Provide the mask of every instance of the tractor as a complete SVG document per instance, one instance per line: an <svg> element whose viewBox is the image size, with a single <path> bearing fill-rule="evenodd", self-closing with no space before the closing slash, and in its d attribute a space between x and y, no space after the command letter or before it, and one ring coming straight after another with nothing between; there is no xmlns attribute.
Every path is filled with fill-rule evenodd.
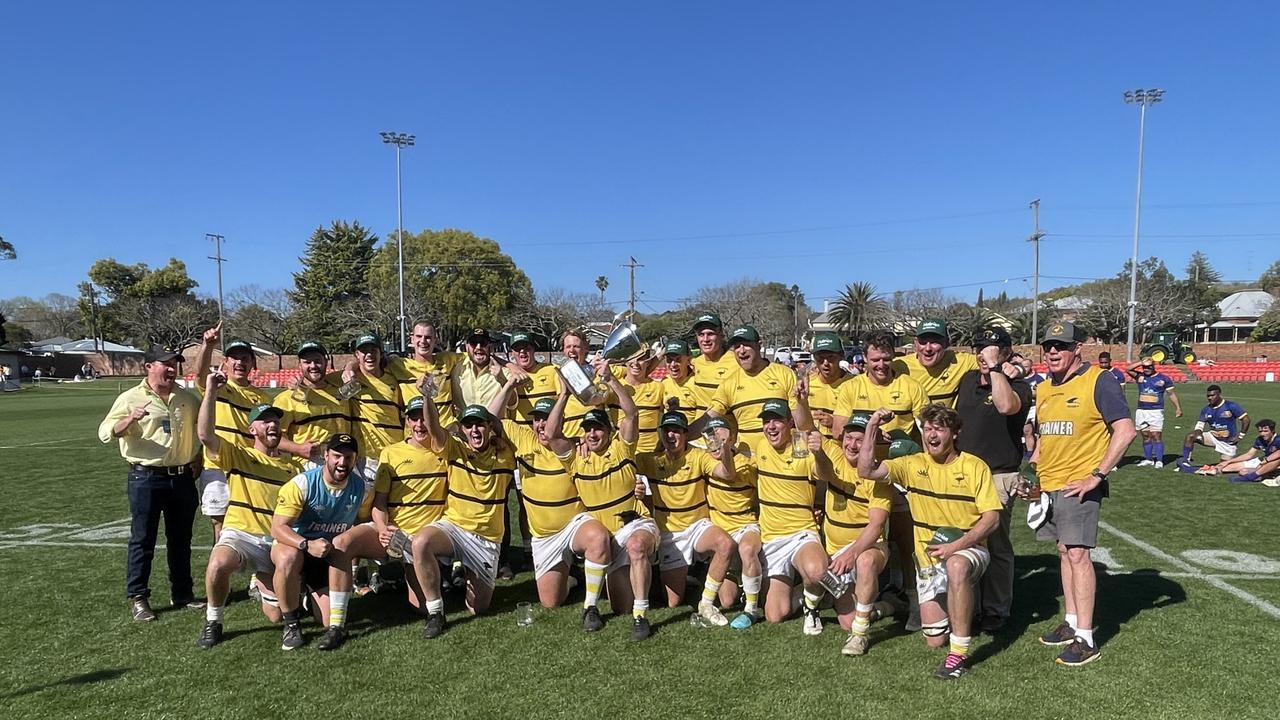
<svg viewBox="0 0 1280 720"><path fill-rule="evenodd" d="M1150 342L1142 348L1142 356L1149 357L1158 364L1173 364L1177 363L1189 365L1195 362L1196 356L1190 345L1185 344L1178 340L1177 333L1172 331L1155 332Z"/></svg>

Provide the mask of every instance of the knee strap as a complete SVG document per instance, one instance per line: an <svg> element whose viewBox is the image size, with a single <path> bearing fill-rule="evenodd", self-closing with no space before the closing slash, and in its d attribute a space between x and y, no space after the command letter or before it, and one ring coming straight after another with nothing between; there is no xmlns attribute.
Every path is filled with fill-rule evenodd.
<svg viewBox="0 0 1280 720"><path fill-rule="evenodd" d="M949 619L945 618L943 620L933 623L922 624L922 630L923 634L928 637L940 637L948 634L950 630Z"/></svg>

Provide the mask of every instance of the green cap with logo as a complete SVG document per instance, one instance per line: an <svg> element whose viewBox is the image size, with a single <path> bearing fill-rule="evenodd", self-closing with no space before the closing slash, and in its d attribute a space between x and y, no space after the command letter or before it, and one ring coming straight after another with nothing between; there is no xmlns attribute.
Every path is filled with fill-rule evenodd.
<svg viewBox="0 0 1280 720"><path fill-rule="evenodd" d="M728 340L728 346L731 347L741 343L752 343L760 341L760 336L756 328L750 325L741 325L734 329Z"/></svg>
<svg viewBox="0 0 1280 720"><path fill-rule="evenodd" d="M242 351L247 354L253 355L253 349L249 342L242 340L234 340L226 345L223 351L224 356L230 356L233 352Z"/></svg>
<svg viewBox="0 0 1280 720"><path fill-rule="evenodd" d="M298 357L301 357L308 352L317 351L323 355L328 355L327 350L323 344L316 340L306 340L298 348L296 353Z"/></svg>
<svg viewBox="0 0 1280 720"><path fill-rule="evenodd" d="M861 412L852 414L843 426L846 431L851 430L857 430L864 431L870 420L870 413Z"/></svg>
<svg viewBox="0 0 1280 720"><path fill-rule="evenodd" d="M939 545L952 543L960 539L965 533L964 529L948 526L944 526L936 529L929 542L930 545Z"/></svg>
<svg viewBox="0 0 1280 720"><path fill-rule="evenodd" d="M358 337L353 345L354 348L358 349L366 346L371 345L381 348L382 344L381 338L375 333L367 333Z"/></svg>
<svg viewBox="0 0 1280 720"><path fill-rule="evenodd" d="M946 340L949 338L947 324L944 319L934 318L925 318L917 325L915 337L919 338L928 335L934 335Z"/></svg>
<svg viewBox="0 0 1280 720"><path fill-rule="evenodd" d="M715 430L722 429L731 430L731 427L728 421L722 417L717 416L715 417L709 417L705 423L704 427L708 430Z"/></svg>
<svg viewBox="0 0 1280 720"><path fill-rule="evenodd" d="M597 408L588 411L582 419L581 424L584 428L589 425L595 425L607 429L613 427L606 411Z"/></svg>
<svg viewBox="0 0 1280 720"><path fill-rule="evenodd" d="M688 421L683 413L674 410L665 412L661 417L658 427L677 427L684 429L688 429Z"/></svg>
<svg viewBox="0 0 1280 720"><path fill-rule="evenodd" d="M466 407L458 419L460 423L473 419L488 423L494 420L493 416L489 412L484 406L477 404L471 404Z"/></svg>
<svg viewBox="0 0 1280 720"><path fill-rule="evenodd" d="M283 412L279 409L269 404L260 404L253 407L248 415L248 419L250 423L260 420L266 420L271 418L263 416L274 416L275 419L279 419L283 416Z"/></svg>
<svg viewBox="0 0 1280 720"><path fill-rule="evenodd" d="M522 343L530 345L532 348L536 349L536 344L531 334L525 331L516 331L511 336L510 347L513 348Z"/></svg>
<svg viewBox="0 0 1280 720"><path fill-rule="evenodd" d="M922 451L921 446L908 435L905 431L899 430L893 430L888 433L890 440L888 457L892 459L918 453Z"/></svg>
<svg viewBox="0 0 1280 720"><path fill-rule="evenodd" d="M1061 320L1049 324L1041 344L1046 344L1052 342L1074 343L1081 342L1085 339L1084 332L1069 321Z"/></svg>
<svg viewBox="0 0 1280 720"><path fill-rule="evenodd" d="M691 356L691 351L690 346L684 340L677 339L668 341L664 349L664 354L670 355Z"/></svg>
<svg viewBox="0 0 1280 720"><path fill-rule="evenodd" d="M786 400L771 398L764 402L759 413L759 417L764 418L771 415L784 419L791 419L792 415L791 410Z"/></svg>
<svg viewBox="0 0 1280 720"><path fill-rule="evenodd" d="M714 313L705 313L696 317L693 326L695 332L704 327L708 327L719 330L723 329L723 324L719 316Z"/></svg>
<svg viewBox="0 0 1280 720"><path fill-rule="evenodd" d="M423 412L425 404L424 398L420 395L412 398L406 403L405 410L406 415L416 412Z"/></svg>
<svg viewBox="0 0 1280 720"><path fill-rule="evenodd" d="M843 353L843 342L838 336L832 333L819 333L813 340L812 349L813 353L828 352Z"/></svg>
<svg viewBox="0 0 1280 720"><path fill-rule="evenodd" d="M539 398L534 404L529 412L530 415L537 415L548 416L555 405L555 401L551 398Z"/></svg>

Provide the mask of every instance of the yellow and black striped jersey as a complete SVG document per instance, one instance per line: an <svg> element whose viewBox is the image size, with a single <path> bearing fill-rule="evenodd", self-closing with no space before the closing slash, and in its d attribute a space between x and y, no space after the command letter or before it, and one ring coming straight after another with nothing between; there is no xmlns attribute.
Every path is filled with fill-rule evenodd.
<svg viewBox="0 0 1280 720"><path fill-rule="evenodd" d="M931 368L925 368L913 353L893 360L892 365L895 374L906 374L921 385L926 397L926 404L940 404L954 409L958 396L960 380L969 371L978 369L976 357L969 353L958 352L953 349L946 349L941 360Z"/></svg>
<svg viewBox="0 0 1280 720"><path fill-rule="evenodd" d="M692 358L691 363L695 385L699 390L704 406L709 403L727 377L738 371L740 367L733 352L726 349L718 360L712 361L705 355L699 355Z"/></svg>
<svg viewBox="0 0 1280 720"><path fill-rule="evenodd" d="M664 452L656 453L643 453L637 456L637 465L639 472L648 478L652 498L655 521L661 531L674 533L686 529L700 519L710 517L707 501L707 482L719 462L703 450L689 447L682 455L673 458Z"/></svg>
<svg viewBox="0 0 1280 720"><path fill-rule="evenodd" d="M251 385L239 385L229 381L219 388L215 398L215 432L222 442L234 444L244 447L253 447L254 439L249 430L250 423L248 419L249 414L256 405L271 403L270 398L261 390ZM206 448L205 459L207 464L214 464ZM200 397L204 396L204 388L198 388Z"/></svg>
<svg viewBox="0 0 1280 720"><path fill-rule="evenodd" d="M837 397L840 386L853 376L842 374L829 384L819 373L813 373L808 376L808 405L811 411L818 411L833 415L837 404ZM818 431L826 438L831 439L835 434L832 428L815 421Z"/></svg>
<svg viewBox="0 0 1280 720"><path fill-rule="evenodd" d="M659 445L658 424L664 411L663 402L663 388L661 382L647 380L639 386L623 381L621 384L625 392L631 395L637 407L637 424L638 430L637 453L655 452ZM608 407L609 415L614 427L618 428L622 414L617 399L613 396Z"/></svg>
<svg viewBox="0 0 1280 720"><path fill-rule="evenodd" d="M429 363L413 357L395 357L390 359L386 371L394 377L399 389L401 402L406 403L413 398L422 395L416 384L421 377L429 372L437 377L437 391L433 399L442 426L446 427L457 421L452 401L452 384L449 380L450 375L460 360L466 356L462 353L452 352L436 352Z"/></svg>
<svg viewBox="0 0 1280 720"><path fill-rule="evenodd" d="M383 448L403 440L404 434L400 409L402 405L397 380L389 373L385 372L379 377L360 373L356 377L362 388L351 400L353 428L359 445L359 453L362 457L377 458Z"/></svg>
<svg viewBox="0 0 1280 720"><path fill-rule="evenodd" d="M565 528L574 517L586 510L573 479L555 453L539 441L534 431L511 420L503 420L502 426L506 439L515 447L515 459L520 480L521 496L531 535L538 538L551 536Z"/></svg>
<svg viewBox="0 0 1280 720"><path fill-rule="evenodd" d="M914 437L919 437L915 419L927 404L923 390L917 382L906 376L896 374L888 385L880 386L872 382L869 375L855 376L841 385L837 395L836 414L846 418L860 412L871 414L882 407L894 411L894 418L880 425L880 429L885 433L895 430L901 430ZM887 456L888 443L883 436L877 438L876 453L877 460Z"/></svg>
<svg viewBox="0 0 1280 720"><path fill-rule="evenodd" d="M254 448L221 440L217 454L209 453L211 463L224 472L228 481L229 503L223 522L224 527L260 536L270 535L272 517L276 508L279 490L304 469L305 459L284 453L272 457Z"/></svg>
<svg viewBox="0 0 1280 720"><path fill-rule="evenodd" d="M301 387L295 390L285 389L274 398L274 405L282 411L280 425L282 434L299 443L324 443L332 434L352 432L351 403L338 398L335 391L342 383L339 373L332 373L325 377L319 388Z"/></svg>
<svg viewBox="0 0 1280 720"><path fill-rule="evenodd" d="M705 396L697 386L693 375L689 375L681 382L670 376L665 377L661 382L664 400L664 411L672 409L671 402L675 401L674 409L682 413L688 422L692 423L705 412L710 396Z"/></svg>
<svg viewBox="0 0 1280 720"><path fill-rule="evenodd" d="M791 442L787 443L781 450L775 450L765 437L760 437L753 446L753 456L758 475L757 487L762 537L765 542L805 530L819 531L813 512L816 508L816 460L812 453L800 458L793 457ZM830 456L832 441L823 441L824 449Z"/></svg>
<svg viewBox="0 0 1280 720"><path fill-rule="evenodd" d="M751 374L741 369L724 380L710 402L708 409L721 415L733 414L737 422L738 432L745 441L750 442L761 436L763 423L759 415L763 403L770 399L782 399L794 410L796 402L794 395L796 380L795 372L778 363L769 362L757 373Z"/></svg>
<svg viewBox="0 0 1280 720"><path fill-rule="evenodd" d="M517 385L509 415L515 422L528 428L532 423L532 419L529 414L537 401L543 398L549 398L553 400L557 397L559 376L557 368L553 365L539 363L529 373L529 381Z"/></svg>
<svg viewBox="0 0 1280 720"><path fill-rule="evenodd" d="M515 458L512 448L504 443L499 450L492 442L484 451L474 452L470 446L450 435L445 450L449 465L445 518L458 527L481 536L495 543L500 542L505 530L505 508L507 495L514 478Z"/></svg>
<svg viewBox="0 0 1280 720"><path fill-rule="evenodd" d="M634 513L643 517L649 517L648 509L634 494L636 480L635 445L624 442L615 432L608 447L602 452L591 452L584 458L579 456L576 447L560 459L572 476L586 509L612 533L616 532L626 523L621 514Z"/></svg>
<svg viewBox="0 0 1280 720"><path fill-rule="evenodd" d="M880 483L860 478L855 467L848 463L840 446L834 443L828 454L833 465L835 480L827 486L824 511L823 533L828 554L833 555L849 544L856 542L863 531L869 525L871 509L883 511L886 515L878 541L887 538L887 514L891 511L892 489L888 483Z"/></svg>
<svg viewBox="0 0 1280 720"><path fill-rule="evenodd" d="M939 464L924 452L884 461L891 481L905 488L913 522L916 560L920 567L936 564L936 560L928 556L925 548L933 534L939 527L954 527L967 531L976 525L982 513L1002 509L993 484L989 467L976 456L961 452L956 459L946 464Z"/></svg>
<svg viewBox="0 0 1280 720"><path fill-rule="evenodd" d="M758 473L751 450L746 444L740 443L735 451L735 478L731 481L725 481L713 475L709 476L707 482L707 499L713 524L731 534L748 525L758 524L757 505L757 493Z"/></svg>
<svg viewBox="0 0 1280 720"><path fill-rule="evenodd" d="M381 451L374 487L375 495L387 495L386 504L389 524L397 526L411 536L424 526L443 517L446 503L448 467L447 456L406 440L386 447Z"/></svg>

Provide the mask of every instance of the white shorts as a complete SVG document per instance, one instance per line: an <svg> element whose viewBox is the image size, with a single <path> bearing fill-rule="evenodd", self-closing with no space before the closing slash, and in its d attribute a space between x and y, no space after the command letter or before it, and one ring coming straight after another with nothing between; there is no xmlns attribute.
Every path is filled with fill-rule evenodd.
<svg viewBox="0 0 1280 720"><path fill-rule="evenodd" d="M916 580L918 600L921 604L946 594L948 581L945 565L941 564L918 567ZM956 552L970 561L973 571L970 576L971 583L976 585L982 577L990 563L990 553L984 546L976 546Z"/></svg>
<svg viewBox="0 0 1280 720"><path fill-rule="evenodd" d="M889 550L886 540L879 540L867 550L878 550L886 560L889 558ZM856 567L839 577L850 586L850 592L857 578ZM833 558L857 543L855 541L844 546L830 556Z"/></svg>
<svg viewBox="0 0 1280 720"><path fill-rule="evenodd" d="M472 572L478 581L490 587L495 585L499 561L500 547L498 543L461 528L446 519L439 519L429 525L439 529L448 536L454 548L451 558L461 563L464 568Z"/></svg>
<svg viewBox="0 0 1280 720"><path fill-rule="evenodd" d="M780 576L789 578L793 576L794 569L793 560L802 547L810 543L817 544L821 549L822 545L817 532L810 530L803 530L796 533L764 542L762 550L764 558L764 576L769 577Z"/></svg>
<svg viewBox="0 0 1280 720"><path fill-rule="evenodd" d="M754 523L750 523L730 533L730 538L739 545L746 534L754 532L757 536L760 535L760 528L758 524Z"/></svg>
<svg viewBox="0 0 1280 720"><path fill-rule="evenodd" d="M637 531L649 532L657 540L660 534L655 522L650 518L639 518L627 523L614 534L611 541L613 557L606 571L610 573L616 570L630 565L630 559L626 549L627 541ZM655 543L655 550L649 557L651 563L655 561L657 556Z"/></svg>
<svg viewBox="0 0 1280 720"><path fill-rule="evenodd" d="M223 527L216 542L215 547L226 547L232 549L239 557L243 566L251 566L255 572L266 573L274 573L274 565L271 559L271 550L273 542L272 536L268 535L263 536L251 534L234 528Z"/></svg>
<svg viewBox="0 0 1280 720"><path fill-rule="evenodd" d="M1256 457L1248 460L1242 461L1238 463L1241 468L1245 470L1255 470L1261 466L1264 460Z"/></svg>
<svg viewBox="0 0 1280 720"><path fill-rule="evenodd" d="M701 537L714 526L708 518L702 518L687 528L676 532L661 532L659 540L659 570L663 572L689 566L697 559L708 557L708 553L697 554L696 546Z"/></svg>
<svg viewBox="0 0 1280 720"><path fill-rule="evenodd" d="M229 486L223 471L215 468L204 468L198 480L201 497L201 510L204 515L212 517L220 517L225 515L229 506Z"/></svg>
<svg viewBox="0 0 1280 720"><path fill-rule="evenodd" d="M1135 423L1139 431L1158 432L1162 432L1164 424L1164 411L1161 409L1137 409L1135 415Z"/></svg>
<svg viewBox="0 0 1280 720"><path fill-rule="evenodd" d="M589 513L584 512L575 515L565 527L550 536L530 538L535 570L535 579L541 577L561 564L572 565L575 555L571 548L573 538L582 526L593 519Z"/></svg>
<svg viewBox="0 0 1280 720"><path fill-rule="evenodd" d="M1203 432L1201 439L1200 444L1207 447L1211 447L1224 459L1232 457L1237 454L1237 444L1227 442L1207 432Z"/></svg>

